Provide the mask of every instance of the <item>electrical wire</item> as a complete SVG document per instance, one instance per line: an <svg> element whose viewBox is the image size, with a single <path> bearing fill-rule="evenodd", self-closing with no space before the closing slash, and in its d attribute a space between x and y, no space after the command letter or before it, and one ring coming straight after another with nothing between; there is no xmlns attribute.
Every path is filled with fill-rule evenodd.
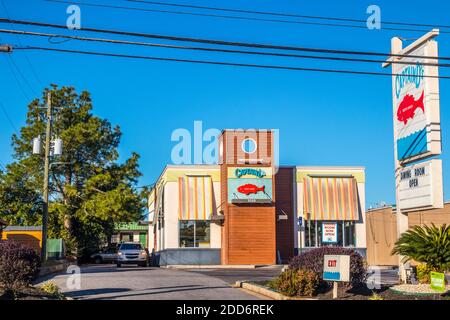
<svg viewBox="0 0 450 320"><path fill-rule="evenodd" d="M5 117L13 130L17 133L18 131L16 127L12 121L2 102L0 100L0 110L1 108L3 112L5 116Z"/></svg>
<svg viewBox="0 0 450 320"><path fill-rule="evenodd" d="M362 23L366 23L368 20L360 19L337 17L330 17L311 15L304 15L288 13L261 11L247 10L239 9L223 8L206 6L192 5L151 1L139 0L122 0L128 2L149 4L163 6L178 7L198 9L206 10L219 11L241 13L261 15L266 15L298 18L319 20L334 21L358 22ZM450 25L437 25L433 24L413 23L404 22L386 21L382 21L382 24L410 26L421 27L444 28L450 28ZM53 0L45 0L51 2L56 2Z"/></svg>
<svg viewBox="0 0 450 320"><path fill-rule="evenodd" d="M215 45L232 46L265 49L285 50L290 51L299 51L332 54L357 55L377 56L403 58L431 59L432 60L450 60L450 57L440 56L441 57L420 55L383 53L370 51L360 51L342 50L288 46L254 43L217 40L174 36L124 31L84 27L78 31L103 33L126 36L140 37L175 41L190 42ZM15 20L0 18L0 23L9 23L63 29L67 30L67 26L63 25L31 21L19 20Z"/></svg>
<svg viewBox="0 0 450 320"><path fill-rule="evenodd" d="M27 63L28 64L33 75L39 84L42 84L42 82L39 77L30 59L25 52L24 56ZM5 12L6 16L9 18L11 18L8 10L3 0L0 0ZM16 37L16 40L17 38L19 44L22 45L22 44L20 41L19 37Z"/></svg>
<svg viewBox="0 0 450 320"><path fill-rule="evenodd" d="M52 48L32 46L26 47L20 47L14 46L14 50L37 50L52 51L66 53L72 53L89 55L102 56L137 59L160 61L182 62L187 63L228 66L247 67L266 69L290 70L295 71L305 71L329 73L349 74L360 75L389 76L396 76L396 74L378 72L358 71L350 70L332 69L310 68L275 65L248 64L246 63L238 63L218 61L203 60L183 59L163 57L133 55L99 52ZM445 79L450 79L450 76L433 76L425 75L420 77L426 78ZM416 77L416 75L411 75L411 77Z"/></svg>
<svg viewBox="0 0 450 320"><path fill-rule="evenodd" d="M15 72L12 64L9 57L4 57L6 62L7 62L8 66L13 77L14 78L17 85L22 94L25 98L26 100L30 100L30 97L24 88L17 75Z"/></svg>
<svg viewBox="0 0 450 320"><path fill-rule="evenodd" d="M45 0L48 2L83 5L85 6L115 9L119 9L146 12L163 13L181 15L197 16L217 18L221 18L239 20L245 20L265 22L285 23L290 24L313 25L332 27L354 28L368 30L367 25L338 24L334 23L326 23L303 21L274 19L260 18L237 16L224 15L214 14L200 13L177 11L154 9L131 7L106 4L90 3L78 1L60 0ZM381 30L398 31L421 32L427 32L430 30L418 29L383 27ZM442 31L442 33L450 33L450 31Z"/></svg>
<svg viewBox="0 0 450 320"><path fill-rule="evenodd" d="M49 39L58 38L68 39L66 41L58 42L50 42L56 44L62 43L71 40L117 44L133 45L153 47L175 49L201 51L213 52L230 53L253 55L273 56L293 58L313 59L324 60L371 63L381 63L385 62L384 60L366 59L339 57L304 55L283 53L255 51L235 50L215 48L198 47L153 43L121 40L89 37L71 36L69 35L55 34L17 30L0 29L0 33L14 34L19 35L33 36L48 37ZM421 63L425 66L444 67L450 67L450 64L446 63ZM396 64L411 65L411 62L403 61L394 61L391 63Z"/></svg>

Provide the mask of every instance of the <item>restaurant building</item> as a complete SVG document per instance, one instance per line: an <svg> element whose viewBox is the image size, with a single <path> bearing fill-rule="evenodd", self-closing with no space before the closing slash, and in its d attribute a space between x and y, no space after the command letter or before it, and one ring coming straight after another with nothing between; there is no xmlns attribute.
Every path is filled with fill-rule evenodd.
<svg viewBox="0 0 450 320"><path fill-rule="evenodd" d="M165 167L149 197L150 222L148 247L153 254L155 265L261 265L285 263L300 251L322 246L341 246L355 248L364 255L366 246L365 221L365 172L363 167L317 167L279 166L276 161L273 130L223 130L219 138L218 165L169 165Z"/></svg>

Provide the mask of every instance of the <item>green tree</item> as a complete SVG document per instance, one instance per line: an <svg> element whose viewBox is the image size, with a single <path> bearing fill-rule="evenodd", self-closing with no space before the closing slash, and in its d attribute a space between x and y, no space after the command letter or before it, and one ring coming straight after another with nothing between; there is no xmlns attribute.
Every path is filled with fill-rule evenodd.
<svg viewBox="0 0 450 320"><path fill-rule="evenodd" d="M7 166L6 172L0 173L0 198L2 218L13 224L40 225L42 214L43 156L32 154L32 139L40 135L42 142L45 138L46 110L46 97L49 90L54 111L53 138L58 137L63 140L63 155L52 157L50 181L49 229L49 237L63 237L72 250L77 251L78 255L86 255L100 244L109 240L116 222L124 222L135 221L141 217L145 208L144 191L139 193L136 188L136 184L141 174L138 169L139 154L134 153L122 164L118 163L118 148L122 132L118 126L113 127L108 121L93 115L91 98L88 92L77 93L73 87L60 87L52 84L51 88L45 89L41 99L35 99L28 106L26 124L17 135L13 135L12 142L14 150L14 162Z"/></svg>
<svg viewBox="0 0 450 320"><path fill-rule="evenodd" d="M450 226L444 225L437 227L433 224L430 226L416 226L402 234L396 243L392 252L392 254L398 254L406 257L405 261L415 260L417 262L423 263L435 271L444 272L450 269Z"/></svg>

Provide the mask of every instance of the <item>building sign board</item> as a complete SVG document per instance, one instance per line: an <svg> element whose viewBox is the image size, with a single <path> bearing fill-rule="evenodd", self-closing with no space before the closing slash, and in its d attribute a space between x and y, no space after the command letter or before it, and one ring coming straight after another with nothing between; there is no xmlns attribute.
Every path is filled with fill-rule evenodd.
<svg viewBox="0 0 450 320"><path fill-rule="evenodd" d="M327 244L336 244L338 241L338 224L334 222L326 222L322 223L322 243Z"/></svg>
<svg viewBox="0 0 450 320"><path fill-rule="evenodd" d="M272 203L272 168L268 167L228 167L228 203Z"/></svg>
<svg viewBox="0 0 450 320"><path fill-rule="evenodd" d="M410 210L424 208L443 208L443 192L442 169L442 161L439 159L432 159L434 160L414 164L402 168L399 173L399 205L401 210Z"/></svg>
<svg viewBox="0 0 450 320"><path fill-rule="evenodd" d="M394 129L397 152L397 160L403 163L414 161L434 155L439 155L441 151L440 110L439 81L435 76L438 76L438 67L429 65L429 64L436 63L436 59L422 58L425 56L438 57L437 46L437 41L430 40L425 42L410 52L408 52L408 57L403 57L395 61L402 63L392 63L392 70L394 75L393 80Z"/></svg>
<svg viewBox="0 0 450 320"><path fill-rule="evenodd" d="M350 281L350 255L325 255L324 257L323 280L330 281L337 281L346 282Z"/></svg>

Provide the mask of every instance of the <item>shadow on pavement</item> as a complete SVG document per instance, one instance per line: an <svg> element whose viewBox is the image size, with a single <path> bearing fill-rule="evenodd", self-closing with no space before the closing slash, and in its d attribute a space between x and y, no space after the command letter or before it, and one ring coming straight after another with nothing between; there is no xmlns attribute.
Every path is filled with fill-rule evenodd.
<svg viewBox="0 0 450 320"><path fill-rule="evenodd" d="M131 290L127 288L100 288L98 289L88 289L84 290L70 291L64 292L65 295L72 297L79 297L91 295L106 294L111 293L126 292Z"/></svg>
<svg viewBox="0 0 450 320"><path fill-rule="evenodd" d="M132 289L126 288L102 288L100 289L88 289L84 290L72 291L65 292L66 295L73 297L77 297L90 296L104 294L115 293L124 292L137 291ZM183 288L189 288L202 287L199 285L185 285L183 286L175 286L163 287L159 287L144 289L142 290L155 290Z"/></svg>
<svg viewBox="0 0 450 320"><path fill-rule="evenodd" d="M90 300L105 300L121 298L132 297L151 295L186 291L206 290L217 289L229 289L232 287L226 286L206 286L206 287L195 285L191 286L168 287L156 288L152 288L141 290L140 289L141 293L135 293L120 295L111 295L106 297L92 298ZM154 292L149 290L167 289L171 288L180 288L178 289L166 290L158 291Z"/></svg>

